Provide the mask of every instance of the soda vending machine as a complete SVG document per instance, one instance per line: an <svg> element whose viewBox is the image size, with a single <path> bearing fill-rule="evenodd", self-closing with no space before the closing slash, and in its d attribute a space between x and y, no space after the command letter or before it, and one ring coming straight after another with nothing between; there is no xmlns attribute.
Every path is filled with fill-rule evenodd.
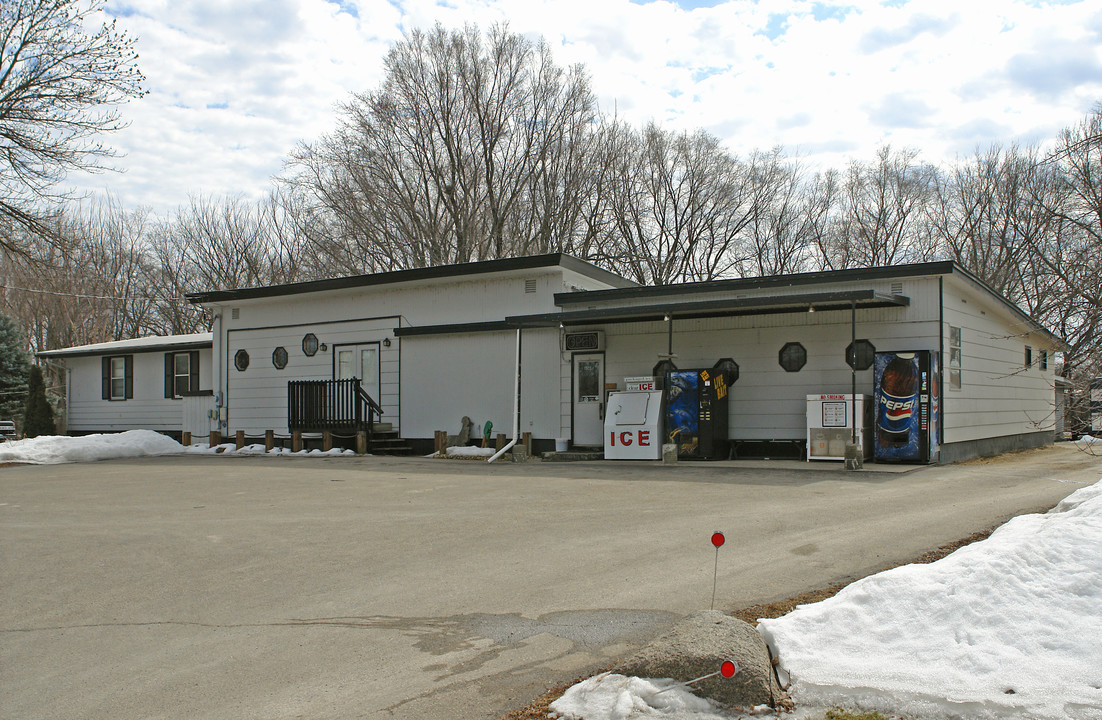
<svg viewBox="0 0 1102 720"><path fill-rule="evenodd" d="M666 405L666 419L665 442L677 444L679 458L726 459L728 454L728 386L724 371L713 369L674 370L667 373L665 379Z"/></svg>
<svg viewBox="0 0 1102 720"><path fill-rule="evenodd" d="M935 351L922 351L905 352L876 352L874 366L876 419L875 426L874 454L876 459L920 463L937 462L939 455L939 409L940 403L939 354Z"/></svg>

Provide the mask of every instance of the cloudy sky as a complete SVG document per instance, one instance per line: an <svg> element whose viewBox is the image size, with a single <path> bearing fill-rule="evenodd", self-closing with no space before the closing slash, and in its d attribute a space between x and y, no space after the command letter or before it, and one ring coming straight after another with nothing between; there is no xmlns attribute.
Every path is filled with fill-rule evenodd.
<svg viewBox="0 0 1102 720"><path fill-rule="evenodd" d="M337 106L353 92L375 89L382 80L382 61L389 47L409 29L508 22L512 31L547 39L559 64L584 63L604 111L614 111L638 124L652 119L674 130L704 128L721 138L736 155L780 145L811 167L843 167L850 159L869 159L881 143L917 148L930 163L948 162L996 142L1043 143L1082 118L1102 97L1102 5L1095 0L859 0L844 3L791 0L304 0L107 0L106 10L137 42L149 95L123 108L130 126L109 140L124 156L115 163L125 173L70 178L79 188L112 194L126 207L148 206L161 215L187 203L189 194L263 196L297 142L313 140L334 127Z"/></svg>

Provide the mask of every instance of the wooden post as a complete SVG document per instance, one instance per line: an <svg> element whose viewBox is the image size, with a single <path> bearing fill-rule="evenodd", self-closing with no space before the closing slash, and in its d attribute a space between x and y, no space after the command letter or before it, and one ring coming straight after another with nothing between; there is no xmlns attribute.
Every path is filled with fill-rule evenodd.
<svg viewBox="0 0 1102 720"><path fill-rule="evenodd" d="M222 441L222 436L219 430L211 430L209 438L209 444L211 448L221 445Z"/></svg>
<svg viewBox="0 0 1102 720"><path fill-rule="evenodd" d="M185 446L191 446L191 435L190 431L183 431L182 433L181 444Z"/></svg>
<svg viewBox="0 0 1102 720"><path fill-rule="evenodd" d="M360 455L365 455L368 451L368 443L366 431L361 430L356 433L356 452Z"/></svg>
<svg viewBox="0 0 1102 720"><path fill-rule="evenodd" d="M302 450L302 432L297 430L292 433L292 452L298 452Z"/></svg>
<svg viewBox="0 0 1102 720"><path fill-rule="evenodd" d="M507 435L503 433L499 433L496 435L495 448L496 450L500 450L504 448L506 444L507 440Z"/></svg>
<svg viewBox="0 0 1102 720"><path fill-rule="evenodd" d="M527 455L530 457L531 455L531 444L532 436L531 432L524 432L522 435L522 443L525 447Z"/></svg>
<svg viewBox="0 0 1102 720"><path fill-rule="evenodd" d="M271 452L274 448L274 431L270 429L265 431L265 446L266 452Z"/></svg>
<svg viewBox="0 0 1102 720"><path fill-rule="evenodd" d="M445 451L446 439L446 431L436 430L434 433L434 451L438 453Z"/></svg>
<svg viewBox="0 0 1102 720"><path fill-rule="evenodd" d="M240 450L244 447L245 443L245 434L244 430L237 430L235 436L235 443L236 449Z"/></svg>
<svg viewBox="0 0 1102 720"><path fill-rule="evenodd" d="M332 449L333 445L333 440L332 435L330 431L323 431L322 438L323 436L323 451L328 451Z"/></svg>

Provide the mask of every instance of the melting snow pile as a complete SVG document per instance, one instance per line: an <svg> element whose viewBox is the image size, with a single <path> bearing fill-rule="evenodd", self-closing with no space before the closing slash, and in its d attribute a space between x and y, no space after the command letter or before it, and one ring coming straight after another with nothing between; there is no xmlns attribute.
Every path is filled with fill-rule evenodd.
<svg viewBox="0 0 1102 720"><path fill-rule="evenodd" d="M276 447L269 451L264 444L250 444L238 449L235 443L225 443L211 447L208 443L196 443L181 449L181 452L192 454L254 455L316 456L356 455L355 450L335 448L325 451L318 449L294 451L284 448Z"/></svg>
<svg viewBox="0 0 1102 720"><path fill-rule="evenodd" d="M494 448L483 448L471 446L452 446L446 448L445 454L448 457L477 458L482 457L489 458L497 452Z"/></svg>
<svg viewBox="0 0 1102 720"><path fill-rule="evenodd" d="M683 685L671 679L651 680L606 673L588 679L573 686L560 698L551 703L550 708L562 718L588 720L670 720L674 719L695 720L723 720L727 717L711 701L695 696Z"/></svg>
<svg viewBox="0 0 1102 720"><path fill-rule="evenodd" d="M985 541L970 545L933 564L903 566L854 583L829 600L801 607L783 618L761 621L759 627L792 683L789 691L799 707L844 705L926 718L1049 718L1102 719L1102 481L1070 495L1049 513L1019 516L1000 528Z"/></svg>
<svg viewBox="0 0 1102 720"><path fill-rule="evenodd" d="M183 446L167 436L148 430L131 430L116 434L97 434L78 437L58 436L43 436L0 444L0 462L17 462L39 464L53 464L96 461L108 459L176 454L185 451Z"/></svg>

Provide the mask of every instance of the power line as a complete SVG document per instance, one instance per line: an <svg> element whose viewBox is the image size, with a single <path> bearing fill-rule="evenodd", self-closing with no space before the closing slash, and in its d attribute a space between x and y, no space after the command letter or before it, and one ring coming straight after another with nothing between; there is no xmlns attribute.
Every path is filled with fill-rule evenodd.
<svg viewBox="0 0 1102 720"><path fill-rule="evenodd" d="M138 299L153 301L163 299L174 301L187 301L186 297L158 298L151 296L118 296L96 295L66 292L62 292L27 288L5 285L0 285L0 289L17 291L62 297L68 297L82 299L113 300L129 301Z"/></svg>

